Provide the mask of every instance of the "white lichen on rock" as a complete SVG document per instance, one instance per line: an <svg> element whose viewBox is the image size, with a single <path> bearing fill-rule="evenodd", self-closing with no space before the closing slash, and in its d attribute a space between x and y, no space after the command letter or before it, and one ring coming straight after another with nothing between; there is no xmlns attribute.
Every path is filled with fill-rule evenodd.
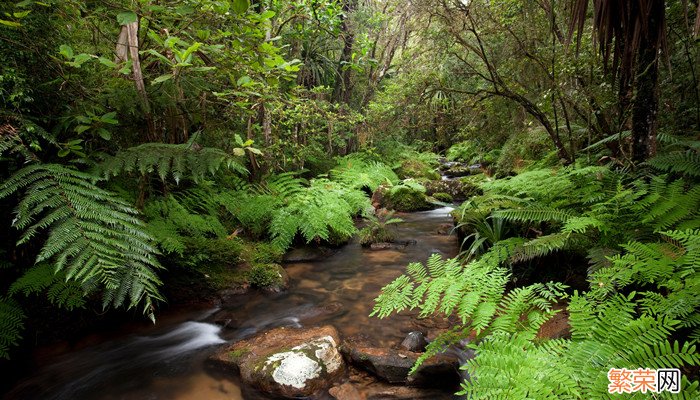
<svg viewBox="0 0 700 400"><path fill-rule="evenodd" d="M336 348L335 340L330 336L325 336L315 340L293 347L291 350L274 354L268 357L265 363L265 369L271 372L271 376L278 384L290 386L300 389L304 388L308 381L319 377L325 367L326 372L332 373L339 369L342 365L342 358Z"/></svg>
<svg viewBox="0 0 700 400"><path fill-rule="evenodd" d="M267 365L279 363L272 373L272 377L277 383L294 387L300 389L305 387L307 381L318 377L322 369L318 362L306 356L303 352L295 351L288 351L290 352L278 353L270 356L267 361Z"/></svg>

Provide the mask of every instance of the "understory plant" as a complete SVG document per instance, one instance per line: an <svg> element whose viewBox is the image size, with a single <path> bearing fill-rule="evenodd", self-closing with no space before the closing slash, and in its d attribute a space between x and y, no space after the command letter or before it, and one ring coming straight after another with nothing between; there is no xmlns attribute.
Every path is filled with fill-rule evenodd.
<svg viewBox="0 0 700 400"><path fill-rule="evenodd" d="M359 231L360 244L363 246L369 246L374 243L378 243L393 242L395 239L395 234L392 228L393 225L403 222L401 218L394 217L395 211L388 211L384 209L380 209L373 214L366 215L367 225Z"/></svg>
<svg viewBox="0 0 700 400"><path fill-rule="evenodd" d="M385 287L376 299L372 315L382 317L405 310L418 309L421 316L438 315L458 317L460 323L431 343L413 370L426 359L470 337L469 347L476 353L463 367L470 374L460 393L471 399L582 398L608 398L609 369L678 368L683 375L680 395L664 392L653 395L659 398L696 398L700 385L695 371L700 362L697 346L700 334L700 195L693 166L676 170L682 174L670 176L651 171L635 175L601 167L576 167L534 169L513 177L481 183L484 194L464 203L454 214L471 246L464 257L445 260L433 255L426 264L410 263L406 273ZM577 254L588 259L588 291L573 290L557 281L517 284L518 265L537 262L554 253ZM570 335L551 339L539 337L543 323L565 309ZM652 158L648 164L659 166L659 170L670 170L669 165ZM635 399L647 396L640 392L628 396Z"/></svg>

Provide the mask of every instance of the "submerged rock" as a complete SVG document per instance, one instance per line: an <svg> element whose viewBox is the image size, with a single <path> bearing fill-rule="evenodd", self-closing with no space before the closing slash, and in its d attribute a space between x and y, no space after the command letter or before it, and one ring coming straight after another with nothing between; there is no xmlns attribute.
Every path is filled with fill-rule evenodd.
<svg viewBox="0 0 700 400"><path fill-rule="evenodd" d="M335 253L335 250L325 247L314 247L306 246L292 249L283 256L283 263L298 263L319 261L329 257Z"/></svg>
<svg viewBox="0 0 700 400"><path fill-rule="evenodd" d="M210 361L231 369L238 370L244 382L267 394L288 398L293 398L311 396L327 389L344 373L345 366L337 347L339 337L336 329L330 326L308 329L278 328L265 332L227 347L210 357Z"/></svg>
<svg viewBox="0 0 700 400"><path fill-rule="evenodd" d="M334 398L338 400L365 400L366 396L358 390L355 386L351 384L346 382L338 386L334 386L329 390L329 394Z"/></svg>
<svg viewBox="0 0 700 400"><path fill-rule="evenodd" d="M404 383L415 386L436 387L442 388L456 386L460 380L459 369L459 360L455 356L442 354L434 356L424 361L415 374L409 376L409 372L417 360L421 353L404 350L398 350L385 348L371 347L361 341L348 340L341 347L341 351L352 364L368 371L389 383Z"/></svg>

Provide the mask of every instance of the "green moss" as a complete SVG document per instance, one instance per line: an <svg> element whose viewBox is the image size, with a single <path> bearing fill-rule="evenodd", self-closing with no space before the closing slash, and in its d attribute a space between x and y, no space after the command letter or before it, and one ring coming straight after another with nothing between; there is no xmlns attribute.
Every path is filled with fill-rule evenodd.
<svg viewBox="0 0 700 400"><path fill-rule="evenodd" d="M251 285L262 288L280 284L282 283L282 278L279 269L282 267L277 264L254 264L248 273L248 280Z"/></svg>
<svg viewBox="0 0 700 400"><path fill-rule="evenodd" d="M262 264L281 263L284 252L279 247L267 242L245 242L241 257L250 264Z"/></svg>
<svg viewBox="0 0 700 400"><path fill-rule="evenodd" d="M431 205L426 201L425 189L423 186L413 181L404 181L402 184L394 186L387 192L388 203L389 207L395 210L408 212L413 211L429 209Z"/></svg>
<svg viewBox="0 0 700 400"><path fill-rule="evenodd" d="M432 180L441 178L440 177L439 173L429 164L423 161L415 159L407 159L402 161L397 170L397 174L403 179L407 178Z"/></svg>
<svg viewBox="0 0 700 400"><path fill-rule="evenodd" d="M437 192L432 195L432 197L441 202L447 203L451 203L454 201L453 196L448 193L442 192Z"/></svg>
<svg viewBox="0 0 700 400"><path fill-rule="evenodd" d="M235 361L241 358L250 352L251 351L247 347L243 347L229 352L228 354L229 358L233 361Z"/></svg>

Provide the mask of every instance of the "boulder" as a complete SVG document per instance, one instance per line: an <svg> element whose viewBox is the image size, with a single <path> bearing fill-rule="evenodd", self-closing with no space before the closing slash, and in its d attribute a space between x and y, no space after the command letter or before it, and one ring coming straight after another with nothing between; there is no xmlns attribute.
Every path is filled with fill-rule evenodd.
<svg viewBox="0 0 700 400"><path fill-rule="evenodd" d="M423 184L426 189L426 194L432 196L438 193L446 193L452 196L454 201L462 201L467 199L472 196L480 193L480 190L478 186L472 183L462 179L444 179L442 180L436 180L424 182Z"/></svg>
<svg viewBox="0 0 700 400"><path fill-rule="evenodd" d="M364 369L390 383L403 383L415 386L438 387L450 387L455 386L460 382L459 367L459 360L455 356L442 354L434 356L424 361L415 374L409 376L409 372L421 354L416 352L374 347L370 347L361 341L350 340L341 345L341 352L352 364Z"/></svg>
<svg viewBox="0 0 700 400"><path fill-rule="evenodd" d="M227 347L210 357L210 362L238 371L245 383L266 394L286 398L296 398L316 395L326 390L344 374L345 367L342 357L338 351L339 336L335 328L328 326L310 329L278 328L260 334Z"/></svg>

